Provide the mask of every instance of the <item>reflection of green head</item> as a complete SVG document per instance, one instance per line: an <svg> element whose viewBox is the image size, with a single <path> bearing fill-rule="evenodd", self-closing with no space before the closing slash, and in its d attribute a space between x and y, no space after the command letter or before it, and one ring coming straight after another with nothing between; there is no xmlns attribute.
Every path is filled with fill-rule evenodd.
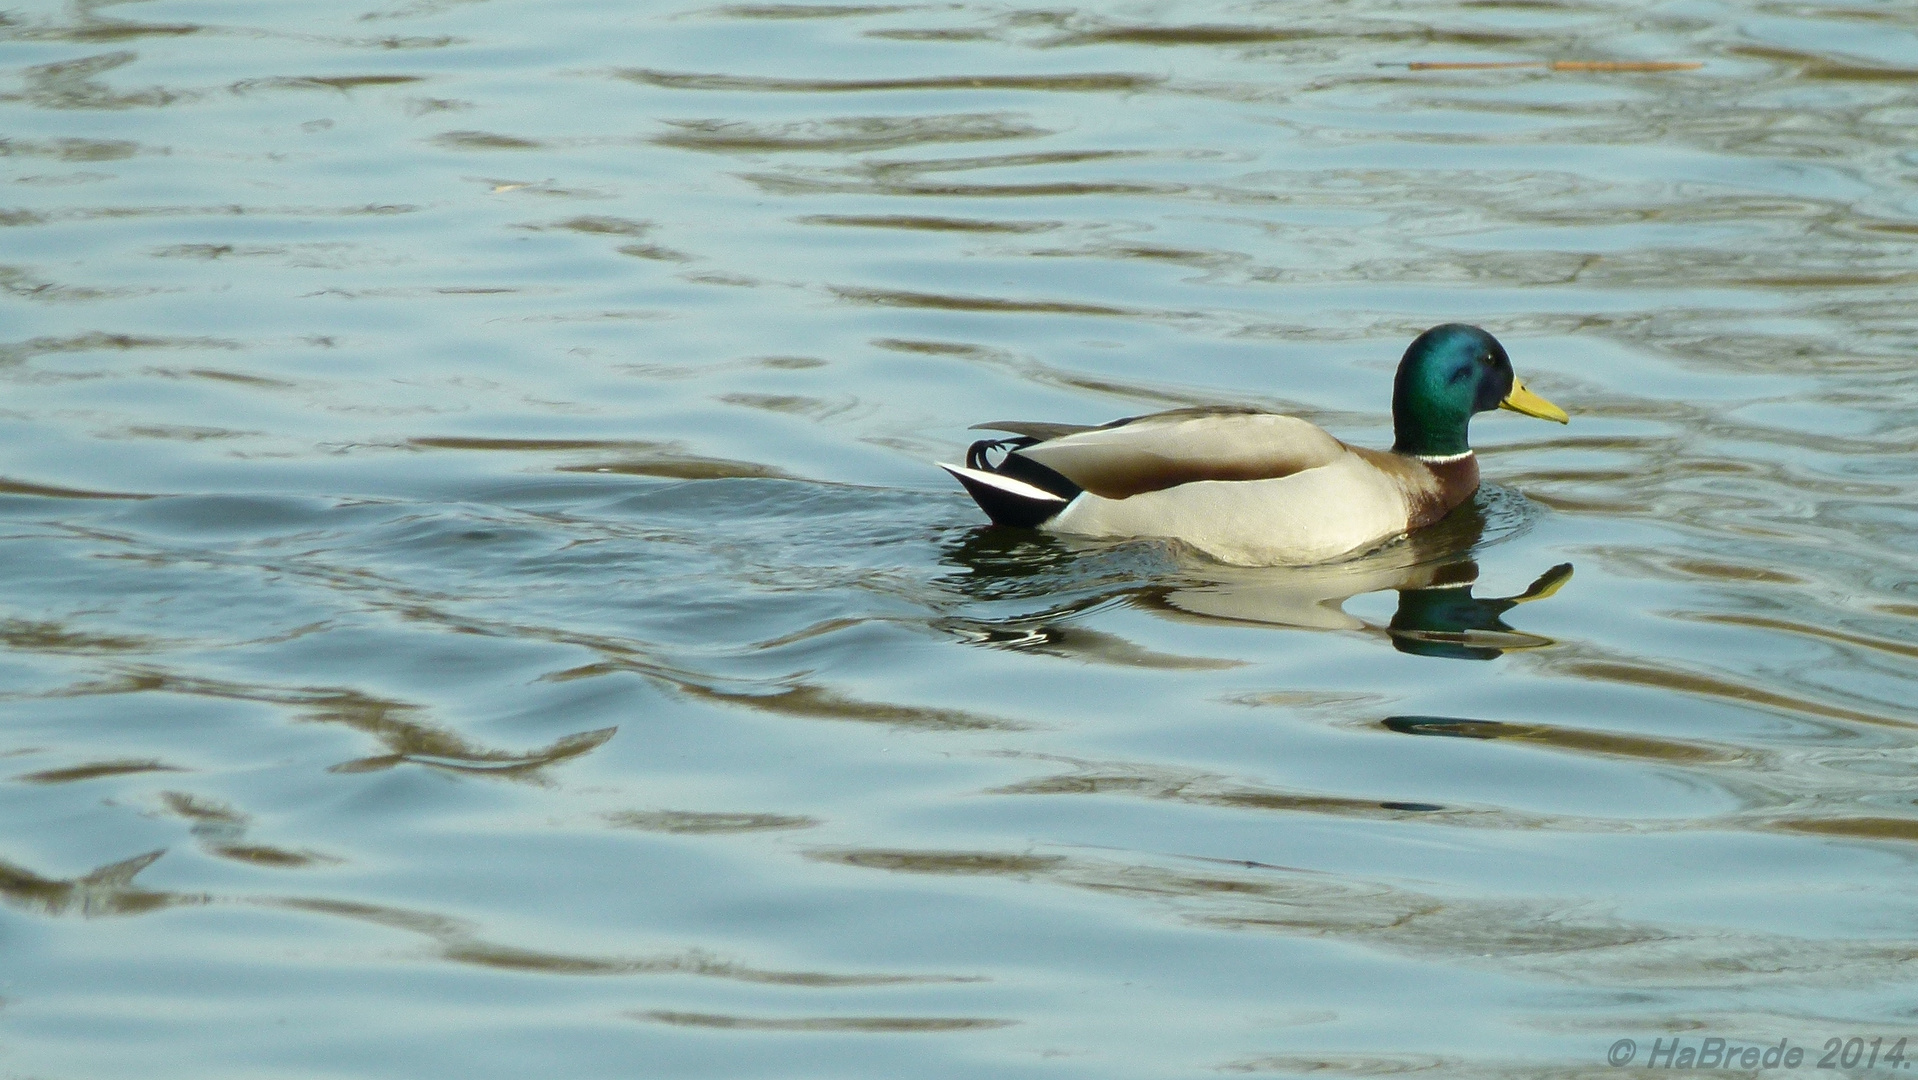
<svg viewBox="0 0 1918 1080"><path fill-rule="evenodd" d="M1513 632L1500 617L1516 603L1511 600L1474 598L1470 586L1401 591L1399 605L1389 629L1394 646L1401 652L1454 659L1490 660L1503 654L1504 649L1473 642L1473 631Z"/></svg>
<svg viewBox="0 0 1918 1080"><path fill-rule="evenodd" d="M1498 407L1512 390L1515 377L1506 351L1492 335L1477 327L1463 324L1446 324L1429 329L1414 340L1403 355L1395 380L1393 403L1396 452L1429 456L1458 454L1468 451L1467 427L1473 414Z"/></svg>
<svg viewBox="0 0 1918 1080"><path fill-rule="evenodd" d="M1478 569L1475 563L1468 560L1442 568L1430 587L1400 590L1398 608L1388 628L1395 649L1418 655L1456 659L1491 660L1512 649L1532 648L1552 644L1550 639L1512 629L1502 618L1514 606L1553 595L1572 575L1571 563L1551 567L1518 596L1502 598L1480 598L1473 595Z"/></svg>

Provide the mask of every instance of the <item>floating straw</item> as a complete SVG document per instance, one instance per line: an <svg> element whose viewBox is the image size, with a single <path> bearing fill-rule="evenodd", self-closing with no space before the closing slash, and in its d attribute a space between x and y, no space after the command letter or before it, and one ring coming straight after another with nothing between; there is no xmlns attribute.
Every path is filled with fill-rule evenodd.
<svg viewBox="0 0 1918 1080"><path fill-rule="evenodd" d="M1704 67L1703 62L1683 61L1626 61L1558 60L1552 61L1459 62L1437 62L1379 63L1378 67L1404 67L1412 71L1433 70L1478 70L1536 68L1555 71L1644 72L1695 70Z"/></svg>

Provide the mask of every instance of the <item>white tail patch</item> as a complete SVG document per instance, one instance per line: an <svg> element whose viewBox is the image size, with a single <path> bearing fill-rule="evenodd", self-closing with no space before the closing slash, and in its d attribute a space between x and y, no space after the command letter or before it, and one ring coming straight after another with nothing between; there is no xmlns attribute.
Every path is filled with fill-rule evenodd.
<svg viewBox="0 0 1918 1080"><path fill-rule="evenodd" d="M1018 498L1063 503L1068 502L1065 498L1023 481L998 474L940 462L940 467L957 477L962 477L996 489Z"/></svg>

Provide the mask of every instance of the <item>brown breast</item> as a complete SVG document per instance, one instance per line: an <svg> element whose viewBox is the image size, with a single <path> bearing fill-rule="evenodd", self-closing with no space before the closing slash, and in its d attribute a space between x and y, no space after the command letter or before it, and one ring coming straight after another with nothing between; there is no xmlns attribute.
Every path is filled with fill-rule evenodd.
<svg viewBox="0 0 1918 1080"><path fill-rule="evenodd" d="M1409 510L1408 531L1418 529L1437 521L1473 495L1479 485L1479 471L1476 456L1472 453L1456 460L1431 462L1393 452L1351 447L1351 451L1360 456L1397 482L1405 494Z"/></svg>

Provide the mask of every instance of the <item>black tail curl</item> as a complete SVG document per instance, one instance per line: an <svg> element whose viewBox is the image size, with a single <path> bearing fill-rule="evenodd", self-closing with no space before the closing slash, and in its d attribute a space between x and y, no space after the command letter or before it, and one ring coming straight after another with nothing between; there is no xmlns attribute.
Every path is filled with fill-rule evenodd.
<svg viewBox="0 0 1918 1080"><path fill-rule="evenodd" d="M1016 453L1042 441L1028 436L1013 439L976 441L970 446L966 455L966 467L1016 479L1069 501L1082 494L1083 488L1055 470ZM992 462L991 455L996 451L1005 451L996 464Z"/></svg>
<svg viewBox="0 0 1918 1080"><path fill-rule="evenodd" d="M1006 459L1014 451L1034 444L1038 440L1023 438L996 440L980 440L971 444L966 453L965 461L968 468L989 472L999 472ZM1006 451L999 464L992 463L988 455L997 450Z"/></svg>
<svg viewBox="0 0 1918 1080"><path fill-rule="evenodd" d="M965 470L947 467L997 526L1036 527L1060 513L1083 489L1053 469L1020 455L1018 451L1044 440L1022 436L1014 439L990 439L973 442L965 454ZM979 473L1015 480L1025 485L1029 494L1011 487L987 482L979 477Z"/></svg>

